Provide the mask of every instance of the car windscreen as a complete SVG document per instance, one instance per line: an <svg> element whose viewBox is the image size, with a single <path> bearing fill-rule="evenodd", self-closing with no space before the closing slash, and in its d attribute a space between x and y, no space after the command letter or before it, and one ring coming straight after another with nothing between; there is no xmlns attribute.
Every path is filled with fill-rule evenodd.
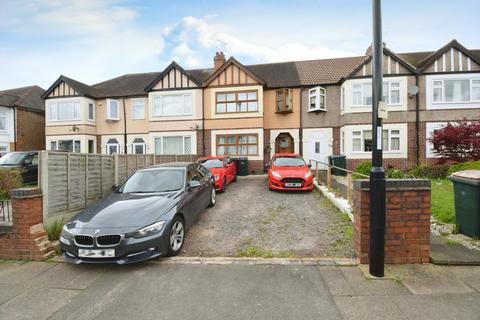
<svg viewBox="0 0 480 320"><path fill-rule="evenodd" d="M139 171L132 175L118 191L122 193L148 193L174 191L183 188L184 184L184 170L161 169L155 170Z"/></svg>
<svg viewBox="0 0 480 320"><path fill-rule="evenodd" d="M0 158L0 165L21 165L24 158L26 155L26 153L9 153Z"/></svg>
<svg viewBox="0 0 480 320"><path fill-rule="evenodd" d="M283 167L294 167L305 166L305 163L303 159L296 157L279 157L274 159L273 164L274 166Z"/></svg>
<svg viewBox="0 0 480 320"><path fill-rule="evenodd" d="M207 168L222 168L223 166L223 161L219 159L200 159L198 162L205 166Z"/></svg>

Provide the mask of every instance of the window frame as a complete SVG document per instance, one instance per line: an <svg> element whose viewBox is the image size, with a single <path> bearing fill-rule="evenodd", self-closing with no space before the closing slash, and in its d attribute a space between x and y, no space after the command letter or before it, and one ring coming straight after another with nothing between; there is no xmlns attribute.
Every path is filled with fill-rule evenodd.
<svg viewBox="0 0 480 320"><path fill-rule="evenodd" d="M182 137L182 153L177 155L190 155L185 152L185 148L186 144L185 142L186 138L190 138L190 151L194 151L196 147L196 144L194 144L194 139L193 135L183 135L179 134L181 135L172 135L156 136L153 138L154 146L153 145L155 155L173 155L164 153L164 145L163 147L164 142L164 138L175 137ZM157 139L161 139L160 144L160 153L157 153L156 143ZM192 154L197 154L195 153L189 153Z"/></svg>
<svg viewBox="0 0 480 320"><path fill-rule="evenodd" d="M87 120L91 121L95 121L95 104L91 102L88 102L87 105ZM92 108L90 111L90 107L92 107ZM90 112L91 111L92 111L91 115ZM89 116L92 115L92 117Z"/></svg>
<svg viewBox="0 0 480 320"><path fill-rule="evenodd" d="M72 149L71 153L77 153L81 153L81 149L82 143L81 139L52 139L54 140L49 140L50 150L51 151L57 151L64 152L64 150L58 150L59 142L62 141L72 141ZM79 151L77 152L75 150L75 143L78 142L79 144ZM55 149L51 149L52 143L56 144L55 145ZM68 152L70 152L69 150Z"/></svg>
<svg viewBox="0 0 480 320"><path fill-rule="evenodd" d="M402 85L400 80L384 80L383 83L382 91L385 85L387 86L388 95L385 96L385 92L382 92L382 100L384 96L388 99L385 101L389 106L402 106ZM351 90L352 90L351 107L354 108L359 108L372 107L372 104L365 104L364 101L366 98L364 86L367 85L372 86L372 82L370 81L368 82L352 83ZM399 101L395 103L391 103L392 97L392 91L397 91L398 89L399 95ZM360 104L355 104L355 93L360 93ZM398 88L392 88L392 83L398 84ZM355 86L359 86L361 88L358 90L354 89ZM371 99L374 98L370 95Z"/></svg>
<svg viewBox="0 0 480 320"><path fill-rule="evenodd" d="M7 120L7 113L4 111L0 111L0 118L3 118L4 120L4 127L2 130L0 127L0 132L4 133L8 131Z"/></svg>
<svg viewBox="0 0 480 320"><path fill-rule="evenodd" d="M216 144L215 149L216 155L220 155L218 152L218 148L220 147L224 147L235 146L237 150L237 154L227 154L225 153L221 155L225 156L229 157L234 156L259 156L259 137L258 133L241 133L237 134L217 134L215 138L216 140ZM247 146L247 150L248 150L248 146L252 146L255 145L257 150L257 154L238 154L238 150L239 146ZM231 136L235 137L235 142L234 144L228 143L219 143L219 141L221 137L225 137L225 141L228 141L228 137L233 137ZM247 138L247 143L244 143L240 144L238 138L242 136L246 136ZM253 135L256 139L256 143L248 143L248 137Z"/></svg>
<svg viewBox="0 0 480 320"><path fill-rule="evenodd" d="M107 99L106 102L107 106L106 111L106 120L115 121L121 120L120 119L120 101L115 99ZM112 105L113 102L116 102L117 115L116 119L115 117L111 117L111 113Z"/></svg>
<svg viewBox="0 0 480 320"><path fill-rule="evenodd" d="M326 88L319 86L312 88L309 89L308 94L308 112L323 111L327 111L326 104ZM315 106L314 108L310 107L312 106L311 99L315 97ZM321 97L323 97L323 107L321 104Z"/></svg>
<svg viewBox="0 0 480 320"><path fill-rule="evenodd" d="M141 138L143 142L132 142L132 154L146 154L146 144L145 140L142 139L144 138ZM142 148L142 153L136 153L136 148L137 146L141 146ZM134 141L136 140L135 138Z"/></svg>
<svg viewBox="0 0 480 320"><path fill-rule="evenodd" d="M160 117L164 118L173 117L180 117L193 116L194 108L194 96L191 91L187 93L173 93L154 95L152 98L152 108L151 106L152 113L152 117ZM163 99L168 96L182 96L183 104L183 108L185 112L185 98L188 97L190 98L191 109L189 113L161 114L163 113L157 111L156 100L160 99L160 103L159 108L161 112L162 108L163 104Z"/></svg>
<svg viewBox="0 0 480 320"><path fill-rule="evenodd" d="M145 118L145 100L141 98L136 98L138 99L132 99L132 120L144 120ZM141 108L142 108L141 114L142 115L137 117L135 114L135 109L140 106L137 105L137 103L141 103L142 104Z"/></svg>
<svg viewBox="0 0 480 320"><path fill-rule="evenodd" d="M72 100L74 101L63 101L50 103L48 107L48 121L51 122L60 122L77 121L81 121L82 117L81 112L81 105L80 101L76 100ZM59 113L60 108L60 104L71 104L73 108L72 112L73 116L73 118L71 118L59 119L60 111ZM53 117L52 119L53 110L55 110L55 120ZM76 110L77 108L78 106L78 110Z"/></svg>
<svg viewBox="0 0 480 320"><path fill-rule="evenodd" d="M229 91L221 91L215 92L215 114L229 114L242 113L240 114L249 113L259 113L259 94L257 89L253 90L249 90ZM226 96L233 94L235 95L235 100L230 100L220 101L218 100L218 96L222 94ZM231 112L227 111L227 103L235 103L235 110L237 111ZM248 111L248 104L255 101L257 105L256 110ZM225 112L218 112L218 107L219 103L221 104L225 104ZM247 111L240 111L240 103L247 103ZM254 92L256 95L256 100L248 100L248 94ZM247 94L247 100L239 100L238 95L243 93Z"/></svg>
<svg viewBox="0 0 480 320"><path fill-rule="evenodd" d="M289 89L280 89L275 91L275 112L278 113L289 113L293 112L293 90ZM279 99L279 94L280 96L281 99ZM280 109L279 106L279 102L280 104Z"/></svg>
<svg viewBox="0 0 480 320"><path fill-rule="evenodd" d="M438 105L453 104L472 103L476 103L480 102L480 99L476 100L472 100L472 94L473 88L480 88L480 84L474 84L473 81L480 81L480 77L451 77L453 78L447 77L449 78L437 78L431 79L431 92L430 94L431 104ZM469 82L469 100L464 101L460 100L447 101L445 100L446 90L445 85L445 81L455 81L455 80L459 81L463 81L468 80ZM442 93L440 101L435 100L435 89L440 89ZM441 82L441 84L435 84L435 82Z"/></svg>
<svg viewBox="0 0 480 320"><path fill-rule="evenodd" d="M106 154L109 155L120 154L120 143L106 143ZM117 152L115 153L110 153L110 147L116 147Z"/></svg>
<svg viewBox="0 0 480 320"><path fill-rule="evenodd" d="M388 153L402 153L402 130L399 128L391 128L385 129L384 127L382 134L382 146L383 152ZM373 151L365 151L365 146L364 131L371 131L371 129L355 129L351 131L351 140L350 138L351 145L350 152L353 154L363 154L370 153ZM398 146L398 150L392 150L391 145L392 147L392 139L397 137L399 141ZM360 139L360 143L361 151L354 151L354 139ZM383 140L385 132L387 132L387 145L388 149L384 149ZM354 132L360 132L360 135L355 136ZM398 131L398 134L392 134L392 131ZM344 141L344 137L342 134L340 139ZM342 148L342 141L341 142L341 149L344 149L344 145ZM372 133L372 144L373 142L373 131Z"/></svg>

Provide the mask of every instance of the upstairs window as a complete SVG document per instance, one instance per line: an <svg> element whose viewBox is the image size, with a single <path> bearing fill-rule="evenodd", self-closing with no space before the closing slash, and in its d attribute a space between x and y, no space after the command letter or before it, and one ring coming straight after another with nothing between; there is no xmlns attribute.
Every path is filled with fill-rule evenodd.
<svg viewBox="0 0 480 320"><path fill-rule="evenodd" d="M480 101L480 79L444 79L440 80L432 80L432 99L434 103L463 102L476 102Z"/></svg>
<svg viewBox="0 0 480 320"><path fill-rule="evenodd" d="M228 92L220 92L216 93L216 113L233 113L254 112L258 112L258 91L256 90L254 91Z"/></svg>
<svg viewBox="0 0 480 320"><path fill-rule="evenodd" d="M6 131L6 113L4 112L0 112L0 131Z"/></svg>
<svg viewBox="0 0 480 320"><path fill-rule="evenodd" d="M343 85L341 88L341 104L340 109L342 112L345 108L345 88Z"/></svg>
<svg viewBox="0 0 480 320"><path fill-rule="evenodd" d="M112 138L108 140L106 146L106 151L108 155L119 154L120 152L120 145L117 139L113 138Z"/></svg>
<svg viewBox="0 0 480 320"><path fill-rule="evenodd" d="M192 94L188 93L189 94L177 94L161 95L153 97L153 116L163 117L168 116L185 116L193 114L193 107Z"/></svg>
<svg viewBox="0 0 480 320"><path fill-rule="evenodd" d="M307 111L326 111L326 92L325 88L321 87L315 87L317 88L310 89L309 92L309 110Z"/></svg>
<svg viewBox="0 0 480 320"><path fill-rule="evenodd" d="M352 95L353 99L352 104L354 106L358 106L363 107L372 105L372 85L371 82L352 84ZM391 105L398 105L401 103L400 99L401 93L400 86L400 82L396 81L385 81L382 88L383 94L382 100Z"/></svg>
<svg viewBox="0 0 480 320"><path fill-rule="evenodd" d="M50 104L49 111L48 115L49 121L75 121L81 119L80 112L80 103L75 101L71 101L67 102L63 102L55 103Z"/></svg>
<svg viewBox="0 0 480 320"><path fill-rule="evenodd" d="M276 91L276 112L281 113L293 112L293 90L289 89L282 89Z"/></svg>
<svg viewBox="0 0 480 320"><path fill-rule="evenodd" d="M107 99L106 104L107 102L107 114L106 119L109 120L119 120L119 101L117 100Z"/></svg>
<svg viewBox="0 0 480 320"><path fill-rule="evenodd" d="M92 103L88 103L88 120L94 121L94 104Z"/></svg>
<svg viewBox="0 0 480 320"><path fill-rule="evenodd" d="M145 154L146 145L145 141L141 138L135 138L132 145L132 153L135 154Z"/></svg>
<svg viewBox="0 0 480 320"><path fill-rule="evenodd" d="M144 113L144 99L135 99L134 101L133 99L132 115L132 119L143 119L145 118Z"/></svg>

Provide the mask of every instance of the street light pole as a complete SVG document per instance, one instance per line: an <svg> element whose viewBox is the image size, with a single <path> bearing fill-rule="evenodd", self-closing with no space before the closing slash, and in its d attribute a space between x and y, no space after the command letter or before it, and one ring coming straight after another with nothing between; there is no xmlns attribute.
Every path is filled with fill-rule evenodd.
<svg viewBox="0 0 480 320"><path fill-rule="evenodd" d="M372 61L373 65L372 94L372 138L373 142L372 159L372 168L370 174L370 231L369 254L369 271L371 275L378 277L384 277L384 257L385 253L384 249L385 235L385 199L386 195L385 172L383 167L382 136L383 132L382 125L382 118L379 117L379 104L382 98L383 76L383 49L382 36L381 13L381 0L372 0L373 4L373 34L372 53L373 57Z"/></svg>

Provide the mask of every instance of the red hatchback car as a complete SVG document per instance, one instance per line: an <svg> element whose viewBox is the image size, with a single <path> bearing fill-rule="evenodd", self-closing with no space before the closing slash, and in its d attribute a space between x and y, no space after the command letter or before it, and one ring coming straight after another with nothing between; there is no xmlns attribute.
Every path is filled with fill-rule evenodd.
<svg viewBox="0 0 480 320"><path fill-rule="evenodd" d="M211 171L214 176L215 182L215 189L221 192L225 192L227 187L231 182L236 181L237 175L237 168L236 163L231 160L230 158L221 156L211 156L207 157L198 158L197 162L203 165Z"/></svg>
<svg viewBox="0 0 480 320"><path fill-rule="evenodd" d="M298 190L309 191L313 189L313 176L310 170L310 166L306 164L302 157L297 154L275 154L272 159L268 170L269 190Z"/></svg>

